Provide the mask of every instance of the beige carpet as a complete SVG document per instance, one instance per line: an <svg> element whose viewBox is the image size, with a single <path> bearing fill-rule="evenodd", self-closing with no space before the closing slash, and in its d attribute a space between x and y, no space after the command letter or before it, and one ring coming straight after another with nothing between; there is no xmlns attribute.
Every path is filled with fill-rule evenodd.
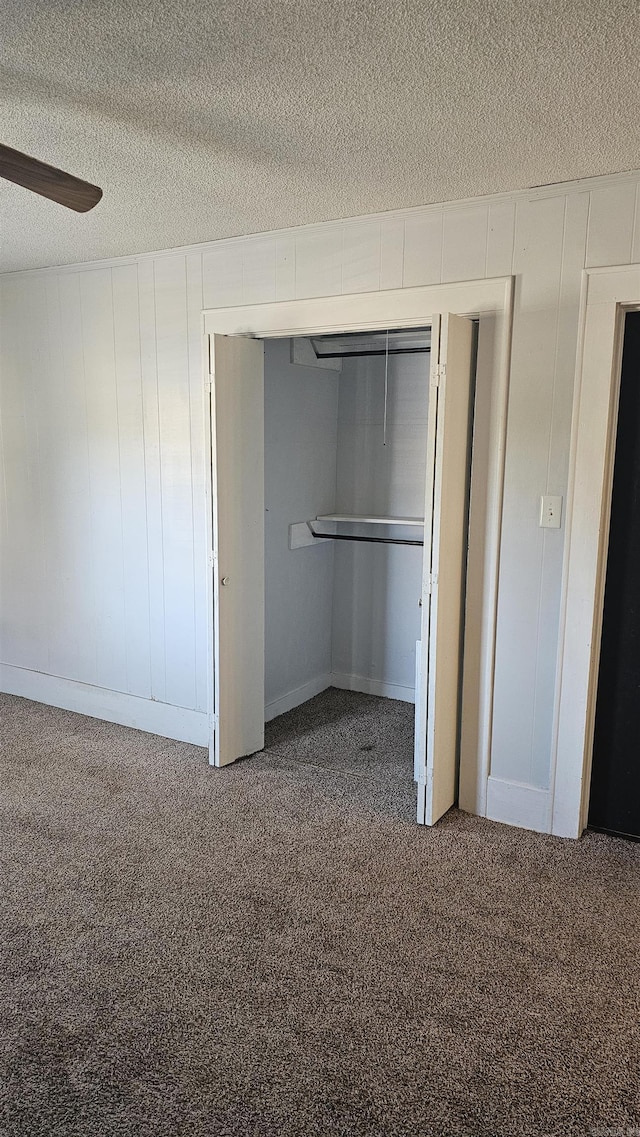
<svg viewBox="0 0 640 1137"><path fill-rule="evenodd" d="M640 846L597 835L572 843L511 829L452 811L434 830L418 829L402 811L412 805L404 745L398 748L395 790L389 740L367 774L322 766L322 756L371 745L387 735L379 700L328 693L324 742L316 702L307 708L314 742L304 735L302 711L269 728L270 751L220 772L209 768L202 750L8 697L0 697L2 756L0 942L0 1132L3 1137L218 1137L307 1135L585 1137L602 1131L632 1136L640 1123L638 1051L640 1040Z"/></svg>

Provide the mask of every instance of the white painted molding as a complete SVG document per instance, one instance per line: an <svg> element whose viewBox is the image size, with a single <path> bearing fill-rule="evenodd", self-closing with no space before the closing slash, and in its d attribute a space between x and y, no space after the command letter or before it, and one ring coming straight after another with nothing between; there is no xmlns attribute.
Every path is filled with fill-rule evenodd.
<svg viewBox="0 0 640 1137"><path fill-rule="evenodd" d="M566 518L566 525L552 757L553 797L552 833L561 836L578 838L586 827L603 611L622 347L624 312L640 308L640 265L584 270L574 398Z"/></svg>
<svg viewBox="0 0 640 1137"><path fill-rule="evenodd" d="M514 278L508 278L504 316L480 321L479 330L469 512L469 535L461 709L459 804L462 809L485 817L487 805L487 787L491 759L500 556L505 472ZM479 398L490 404L485 414L488 425L484 454L480 449L478 433ZM481 500L476 504L478 492Z"/></svg>
<svg viewBox="0 0 640 1137"><path fill-rule="evenodd" d="M548 834L550 828L551 802L550 791L524 784L489 776L487 790L487 817L492 820L518 827Z"/></svg>
<svg viewBox="0 0 640 1137"><path fill-rule="evenodd" d="M335 295L204 310L204 332L211 334L254 336L258 338L282 338L344 332L374 330L387 326L390 320L396 328L421 326L431 323L434 313L448 312L472 318L488 313L500 315L510 310L512 277L500 277L487 279L348 294Z"/></svg>
<svg viewBox="0 0 640 1137"><path fill-rule="evenodd" d="M332 685L332 678L331 674L325 674L266 704L265 709L265 723L302 704L321 693Z"/></svg>
<svg viewBox="0 0 640 1137"><path fill-rule="evenodd" d="M0 689L5 693L19 696L84 715L200 746L206 746L208 741L208 719L206 713L174 706L168 704L6 664L0 664Z"/></svg>
<svg viewBox="0 0 640 1137"><path fill-rule="evenodd" d="M352 674L332 673L330 685L339 689L374 695L399 700L410 703L415 703L415 688Z"/></svg>
<svg viewBox="0 0 640 1137"><path fill-rule="evenodd" d="M323 675L265 705L265 723L302 704L331 687L396 699L413 704L415 700L415 692L413 688L350 674L333 673Z"/></svg>

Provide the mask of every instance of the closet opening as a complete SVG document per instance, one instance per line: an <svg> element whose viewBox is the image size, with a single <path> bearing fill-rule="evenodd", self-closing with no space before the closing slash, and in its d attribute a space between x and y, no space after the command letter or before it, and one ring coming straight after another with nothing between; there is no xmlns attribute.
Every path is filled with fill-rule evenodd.
<svg viewBox="0 0 640 1137"><path fill-rule="evenodd" d="M496 610L512 284L508 278L470 283L286 301L205 311L203 319L203 356L207 465L205 521L208 547L208 727L210 764L219 768L263 751L278 718L331 691L382 701L383 710L394 700L407 715L407 755L410 763L412 707L416 823L433 826L458 799L468 811L485 814L491 736ZM353 346L355 330L376 343ZM415 334L429 335L429 344L415 342Z"/></svg>
<svg viewBox="0 0 640 1137"><path fill-rule="evenodd" d="M427 327L340 335L264 340L265 600L265 750L281 760L305 764L352 777L353 787L381 812L414 820L417 812L414 762L418 732L425 729L416 718L416 693L420 680L426 555L431 556L431 517L434 479L427 476L429 400L438 394L430 384L431 328ZM467 445L466 506L470 449Z"/></svg>

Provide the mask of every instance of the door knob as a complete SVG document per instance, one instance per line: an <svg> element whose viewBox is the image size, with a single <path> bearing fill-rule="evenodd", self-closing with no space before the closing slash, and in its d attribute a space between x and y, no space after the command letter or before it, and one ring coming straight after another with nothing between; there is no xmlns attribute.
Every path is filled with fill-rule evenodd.
<svg viewBox="0 0 640 1137"><path fill-rule="evenodd" d="M225 576L221 578L221 583L224 587L225 586L229 583L229 576Z"/></svg>

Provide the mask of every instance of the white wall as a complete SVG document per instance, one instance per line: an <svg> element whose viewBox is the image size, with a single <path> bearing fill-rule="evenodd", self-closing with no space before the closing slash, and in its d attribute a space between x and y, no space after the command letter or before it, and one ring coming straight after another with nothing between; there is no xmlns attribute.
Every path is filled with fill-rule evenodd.
<svg viewBox="0 0 640 1137"><path fill-rule="evenodd" d="M291 364L290 340L272 340L265 343L265 700L267 720L312 696L328 686L331 669L331 640L334 548L330 541L294 550L289 550L289 525L335 510L338 392L338 372Z"/></svg>
<svg viewBox="0 0 640 1137"><path fill-rule="evenodd" d="M0 685L3 689L204 744L206 740L206 630L203 400L200 355L201 259L180 256L67 272L3 278L0 406L3 460L0 493Z"/></svg>
<svg viewBox="0 0 640 1137"><path fill-rule="evenodd" d="M516 280L500 574L491 778L502 791L489 797L492 816L523 819L508 806L509 795L534 795L538 828L546 828L552 776L550 761L564 530L541 530L537 524L540 493L565 494L582 267L640 262L639 174L633 174L218 243L183 252L131 258L112 263L3 277L2 417L4 466L1 508L0 651L3 687L15 685L17 667L32 675L30 694L47 696L39 671L144 691L141 701L150 706L149 696L199 712L204 705L204 542L199 341L200 309L515 274ZM128 613L141 622L135 633Z"/></svg>
<svg viewBox="0 0 640 1137"><path fill-rule="evenodd" d="M384 359L380 357L345 358L340 379L336 512L385 516L424 516L424 500L429 368L429 355L390 356L388 373L387 438L383 445L384 399ZM343 680L353 676L367 681L360 688L411 700L414 696L415 666L415 641L420 638L422 548L337 542L335 556L332 671Z"/></svg>

